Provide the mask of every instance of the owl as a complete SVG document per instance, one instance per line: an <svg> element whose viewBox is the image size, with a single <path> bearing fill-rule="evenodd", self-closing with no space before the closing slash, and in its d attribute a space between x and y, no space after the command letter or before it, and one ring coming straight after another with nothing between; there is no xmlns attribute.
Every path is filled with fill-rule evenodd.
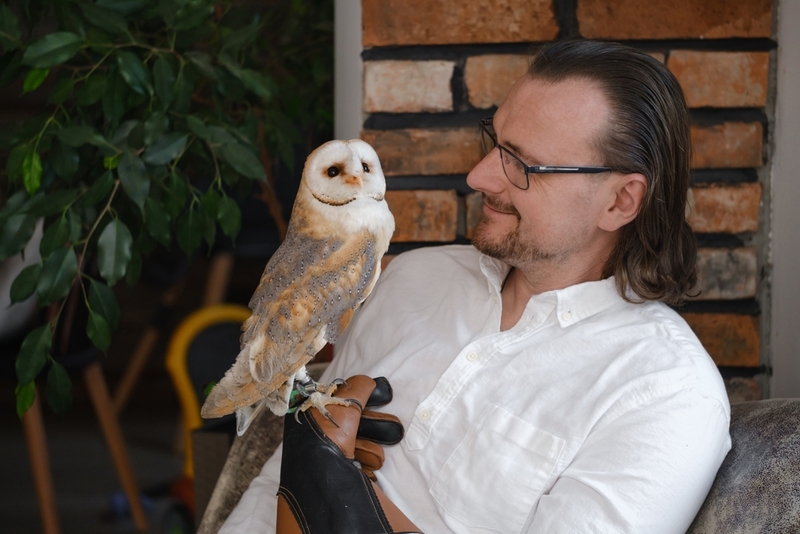
<svg viewBox="0 0 800 534"><path fill-rule="evenodd" d="M385 200L385 181L377 154L369 144L358 139L346 141L333 140L317 148L307 159L284 241L268 262L249 304L252 314L242 325L239 353L233 365L211 391L200 412L203 418L215 418L236 411L238 435L242 435L254 418L266 406L279 417L287 413L292 392L297 391L308 398L300 409L316 406L327 417L326 404L343 402L331 396L337 384L315 384L308 375L304 367L327 342L334 343L349 324L355 311L371 292L380 273L382 257L387 250L394 227L394 219Z"/></svg>

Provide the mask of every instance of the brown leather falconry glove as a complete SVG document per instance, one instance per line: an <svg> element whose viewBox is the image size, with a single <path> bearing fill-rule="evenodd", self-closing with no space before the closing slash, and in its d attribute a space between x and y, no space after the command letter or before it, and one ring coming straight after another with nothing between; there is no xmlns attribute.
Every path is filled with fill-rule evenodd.
<svg viewBox="0 0 800 534"><path fill-rule="evenodd" d="M324 417L314 407L298 414L299 424L292 413L284 419L283 451L277 513L277 534L334 534L417 533L421 532L383 493L375 483L372 472L382 465L384 457L381 445L398 443L403 438L403 428L399 420L393 415L362 410L362 407L380 406L392 401L392 388L384 377L374 379L358 374L338 388L333 396L357 400L348 406L330 405L326 406L336 424Z"/></svg>

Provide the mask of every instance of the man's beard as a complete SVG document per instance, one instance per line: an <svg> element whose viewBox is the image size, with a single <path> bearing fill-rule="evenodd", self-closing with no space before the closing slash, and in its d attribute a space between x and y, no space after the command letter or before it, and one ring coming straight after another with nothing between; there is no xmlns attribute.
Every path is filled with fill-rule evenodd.
<svg viewBox="0 0 800 534"><path fill-rule="evenodd" d="M491 223L485 215L472 231L472 242L476 249L489 256L500 260L512 266L517 267L543 261L551 261L556 259L559 254L542 250L533 243L530 236L523 236L520 227L521 217L518 211L512 204L504 202L498 198L483 193L483 201L490 207L501 212L513 214L517 220L517 226L506 235L493 238L489 236Z"/></svg>

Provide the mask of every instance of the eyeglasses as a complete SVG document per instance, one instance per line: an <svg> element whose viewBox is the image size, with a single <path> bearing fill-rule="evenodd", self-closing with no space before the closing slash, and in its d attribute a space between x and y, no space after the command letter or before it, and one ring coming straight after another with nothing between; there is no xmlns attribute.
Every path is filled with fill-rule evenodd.
<svg viewBox="0 0 800 534"><path fill-rule="evenodd" d="M482 136L482 147L486 155L496 147L500 152L500 157L504 172L511 183L522 190L527 190L530 184L529 175L536 174L569 173L567 174L587 173L592 174L613 171L610 167L559 166L541 165L528 166L517 156L509 150L498 143L493 126L493 117L479 119L479 124Z"/></svg>

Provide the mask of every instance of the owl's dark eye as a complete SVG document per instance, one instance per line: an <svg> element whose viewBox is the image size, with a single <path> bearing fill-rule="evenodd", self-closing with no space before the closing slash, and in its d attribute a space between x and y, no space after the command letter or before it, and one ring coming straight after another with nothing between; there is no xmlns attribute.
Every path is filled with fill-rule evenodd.
<svg viewBox="0 0 800 534"><path fill-rule="evenodd" d="M366 163L362 163L363 170L368 173L369 171L370 173L370 169L369 167Z"/></svg>
<svg viewBox="0 0 800 534"><path fill-rule="evenodd" d="M337 176L341 173L340 172L339 168L332 166L327 169L327 175L332 178Z"/></svg>

